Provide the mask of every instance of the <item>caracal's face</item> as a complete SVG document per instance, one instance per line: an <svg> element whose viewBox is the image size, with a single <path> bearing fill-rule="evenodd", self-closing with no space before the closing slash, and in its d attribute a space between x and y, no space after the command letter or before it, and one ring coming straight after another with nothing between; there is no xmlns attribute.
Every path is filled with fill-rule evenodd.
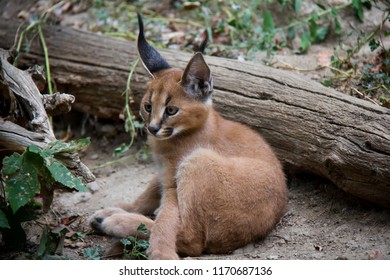
<svg viewBox="0 0 390 280"><path fill-rule="evenodd" d="M189 133L196 130L203 125L207 117L208 111L211 105L211 101L205 102L198 101L186 94L180 82L183 71L179 69L172 68L170 69L161 71L155 78L149 82L146 93L143 98L141 105L140 112L144 120L147 131L151 136L159 140L166 140L182 134Z"/></svg>

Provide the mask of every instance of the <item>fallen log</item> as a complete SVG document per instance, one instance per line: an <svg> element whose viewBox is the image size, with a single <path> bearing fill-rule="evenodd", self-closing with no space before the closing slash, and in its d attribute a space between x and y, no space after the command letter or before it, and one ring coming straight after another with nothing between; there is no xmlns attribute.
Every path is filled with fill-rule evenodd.
<svg viewBox="0 0 390 280"><path fill-rule="evenodd" d="M206 57L214 77L214 105L226 117L246 124L257 130L269 141L288 170L313 173L327 178L346 192L353 195L386 207L390 207L390 110L335 91L298 75L249 62L244 62L214 57ZM123 40L58 26L45 26L44 31L49 51L51 67L56 85L61 91L72 92L76 98L74 109L105 118L117 118L124 106L124 91L130 63L137 58L135 43ZM133 109L137 108L149 77L140 64L136 69L131 85L134 100ZM0 19L0 47L9 48L14 44L14 36L19 24L15 21ZM175 50L161 50L161 54L174 66L183 67L188 61L192 54ZM22 61L24 65L43 63L43 56L38 44L32 44L29 53L25 54Z"/></svg>

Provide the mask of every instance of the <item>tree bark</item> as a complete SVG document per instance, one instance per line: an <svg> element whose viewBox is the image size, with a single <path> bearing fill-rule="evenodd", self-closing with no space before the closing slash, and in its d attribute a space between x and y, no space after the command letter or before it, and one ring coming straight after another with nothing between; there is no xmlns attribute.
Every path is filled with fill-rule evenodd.
<svg viewBox="0 0 390 280"><path fill-rule="evenodd" d="M46 146L47 144L56 140L55 136L50 124L49 118L46 112L45 108L49 108L52 112L68 112L70 109L70 104L74 101L74 97L70 95L57 93L51 96L44 97L39 91L32 79L30 71L23 71L11 65L9 61L11 56L9 51L6 51L0 48L0 105L9 104L9 106L0 107L2 110L0 113L0 147L9 151L22 151L32 143L42 148ZM94 181L95 177L85 165L81 162L77 152L59 154L60 160L86 183Z"/></svg>
<svg viewBox="0 0 390 280"><path fill-rule="evenodd" d="M241 62L224 58L206 57L214 78L214 104L218 111L226 117L248 125L260 132L270 143L288 170L314 173L329 179L340 188L353 195L386 207L390 207L390 110L335 91L298 75L249 62ZM124 91L130 63L136 60L138 56L134 42L99 35L88 32L56 26L45 26L44 31L49 51L50 62L56 85L61 91L70 92L76 96L75 109L105 118L117 118L124 106ZM134 100L133 109L137 109L142 95L150 78L140 64L136 69L131 85ZM0 20L0 47L8 48L13 45L17 22ZM165 59L175 66L184 67L192 55L178 50L159 50ZM28 54L23 55L22 64L28 65L43 61L42 52L37 44L33 44Z"/></svg>

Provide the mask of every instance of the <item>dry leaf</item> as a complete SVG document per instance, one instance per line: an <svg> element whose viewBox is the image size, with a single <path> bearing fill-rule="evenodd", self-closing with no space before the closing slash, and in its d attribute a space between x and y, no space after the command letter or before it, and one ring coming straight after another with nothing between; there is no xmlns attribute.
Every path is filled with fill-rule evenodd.
<svg viewBox="0 0 390 280"><path fill-rule="evenodd" d="M331 62L331 57L333 54L333 52L329 50L325 50L317 54L316 58L318 63L318 65L323 67L325 66L329 66Z"/></svg>

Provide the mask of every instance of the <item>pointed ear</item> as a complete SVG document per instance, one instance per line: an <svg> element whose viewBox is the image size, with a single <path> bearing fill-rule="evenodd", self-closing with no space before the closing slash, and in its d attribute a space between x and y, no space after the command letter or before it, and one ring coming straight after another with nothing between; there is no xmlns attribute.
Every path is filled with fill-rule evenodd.
<svg viewBox="0 0 390 280"><path fill-rule="evenodd" d="M155 48L152 47L146 40L144 34L144 27L141 15L137 12L139 28L139 33L137 41L137 46L139 55L142 62L145 68L150 74L155 79L155 73L162 70L167 69L171 67L162 57Z"/></svg>
<svg viewBox="0 0 390 280"><path fill-rule="evenodd" d="M180 82L181 85L189 96L201 101L206 101L210 96L213 90L213 81L210 70L204 59L203 55L198 51L191 59L187 65Z"/></svg>
<svg viewBox="0 0 390 280"><path fill-rule="evenodd" d="M207 30L206 29L203 33L203 35L204 39L202 41L199 46L195 46L193 49L194 52L201 52L203 55L208 43L209 37Z"/></svg>

